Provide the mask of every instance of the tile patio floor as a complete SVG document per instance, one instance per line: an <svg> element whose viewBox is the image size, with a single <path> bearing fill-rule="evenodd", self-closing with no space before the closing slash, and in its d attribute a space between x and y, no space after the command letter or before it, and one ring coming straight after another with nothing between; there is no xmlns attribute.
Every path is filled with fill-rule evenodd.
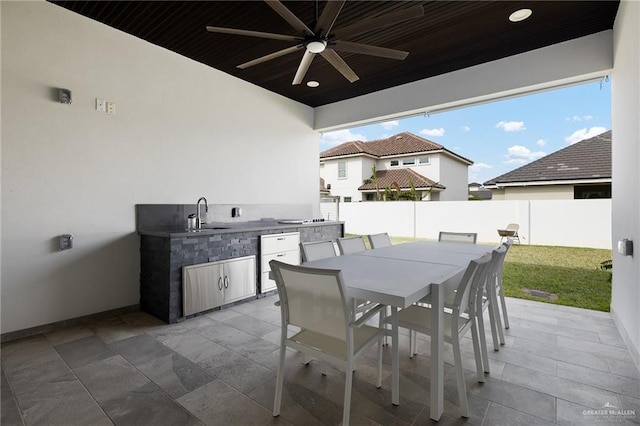
<svg viewBox="0 0 640 426"><path fill-rule="evenodd" d="M330 367L327 377L321 376L319 363L302 366L299 353L288 352L282 412L277 419L271 415L277 360L280 312L273 304L275 295L168 326L142 311L2 344L1 425L269 425L334 425L341 421L344 374ZM445 410L439 424L502 425L538 425L561 424L627 425L640 424L640 376L609 314L515 299L508 299L511 328L506 331L506 345L497 352L490 351L491 373L484 384L476 383L470 338L464 342L467 385L471 416L467 419L459 418L455 374L451 365L445 365ZM351 419L353 425L429 425L429 340L419 340L420 355L409 360L407 332L401 336L401 403L397 408L390 403L390 348L385 348L384 380L382 389L375 389L375 349L358 363L354 378ZM615 406L618 411L611 415L593 414L604 406ZM444 352L448 363L453 357L448 344Z"/></svg>

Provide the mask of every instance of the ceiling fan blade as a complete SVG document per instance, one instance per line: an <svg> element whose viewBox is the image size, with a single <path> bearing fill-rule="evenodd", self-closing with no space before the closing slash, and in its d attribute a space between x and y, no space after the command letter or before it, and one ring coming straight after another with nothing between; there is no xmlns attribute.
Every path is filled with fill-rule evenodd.
<svg viewBox="0 0 640 426"><path fill-rule="evenodd" d="M417 5L408 8L393 12L374 18L368 19L364 19L352 25L335 30L332 35L335 39L346 38L384 27L399 23L411 19L418 18L424 16L424 10L422 5Z"/></svg>
<svg viewBox="0 0 640 426"><path fill-rule="evenodd" d="M314 32L310 29L295 15L278 0L264 0L269 6L292 26L296 31L303 32L309 36L313 36Z"/></svg>
<svg viewBox="0 0 640 426"><path fill-rule="evenodd" d="M324 59L325 59L350 82L352 83L360 79L355 73L344 61L333 49L326 48L323 52L320 53Z"/></svg>
<svg viewBox="0 0 640 426"><path fill-rule="evenodd" d="M258 64L298 51L298 50L304 46L302 44L294 46L269 54L261 57L245 63L238 65L237 68L241 69L245 69Z"/></svg>
<svg viewBox="0 0 640 426"><path fill-rule="evenodd" d="M277 34L261 32L247 30L235 29L221 27L207 26L207 31L215 33L222 33L236 35L248 36L271 39L277 40L290 41L301 41L301 38L293 36Z"/></svg>
<svg viewBox="0 0 640 426"><path fill-rule="evenodd" d="M346 1L347 0L328 0L319 19L314 29L315 34L319 34L322 30L322 34L325 35L329 34L340 12Z"/></svg>
<svg viewBox="0 0 640 426"><path fill-rule="evenodd" d="M301 83L309 68L314 57L315 57L315 53L305 50L305 52L297 70L293 80L292 85L297 85Z"/></svg>
<svg viewBox="0 0 640 426"><path fill-rule="evenodd" d="M393 59L403 60L408 56L409 52L398 50L350 42L344 41L337 41L332 44L332 48L338 51L350 52Z"/></svg>

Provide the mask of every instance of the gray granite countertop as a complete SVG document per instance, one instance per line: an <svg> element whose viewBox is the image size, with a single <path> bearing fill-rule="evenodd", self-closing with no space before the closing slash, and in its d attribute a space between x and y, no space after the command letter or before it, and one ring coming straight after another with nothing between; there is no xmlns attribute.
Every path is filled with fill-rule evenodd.
<svg viewBox="0 0 640 426"><path fill-rule="evenodd" d="M185 228L175 228L139 229L137 234L145 236L152 236L168 238L173 238L196 237L207 235L213 235L262 230L267 229L280 230L284 231L289 230L294 230L303 227L323 226L341 224L345 223L338 221L331 221L296 223L282 223L278 220L262 220L239 222L220 222L205 224L202 225L202 229L195 231L190 231Z"/></svg>

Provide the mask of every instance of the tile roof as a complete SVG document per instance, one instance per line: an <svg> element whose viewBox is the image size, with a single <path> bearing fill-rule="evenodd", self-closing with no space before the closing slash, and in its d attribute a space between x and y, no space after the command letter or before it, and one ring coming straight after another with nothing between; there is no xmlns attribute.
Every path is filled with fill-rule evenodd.
<svg viewBox="0 0 640 426"><path fill-rule="evenodd" d="M367 154L378 158L395 155L434 151L445 151L450 154L472 164L472 161L450 151L441 145L408 132L403 132L386 138L368 142L358 141L360 140L346 142L326 150L320 153L320 159L327 158L358 154Z"/></svg>
<svg viewBox="0 0 640 426"><path fill-rule="evenodd" d="M612 174L611 147L612 132L610 130L597 136L583 140L539 159L533 162L485 182L484 186L508 183L529 182L560 181L565 180L569 181L611 178Z"/></svg>
<svg viewBox="0 0 640 426"><path fill-rule="evenodd" d="M431 180L412 170L407 168L400 168L402 169L380 170L377 171L378 188L384 191L386 186L393 187L392 183L397 182L401 189L410 189L412 181L416 189L431 188L442 190L446 189L444 186ZM375 183L365 183L358 188L358 190L375 190L376 188Z"/></svg>

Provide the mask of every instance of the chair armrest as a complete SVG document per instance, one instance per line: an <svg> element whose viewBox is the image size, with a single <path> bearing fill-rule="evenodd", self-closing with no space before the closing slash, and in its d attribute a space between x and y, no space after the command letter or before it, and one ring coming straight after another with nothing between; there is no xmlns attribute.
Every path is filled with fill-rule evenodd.
<svg viewBox="0 0 640 426"><path fill-rule="evenodd" d="M361 326L372 317L380 312L382 309L386 308L386 305L378 304L377 306L371 309L366 312L359 318L354 322L354 326L356 327L360 327Z"/></svg>

